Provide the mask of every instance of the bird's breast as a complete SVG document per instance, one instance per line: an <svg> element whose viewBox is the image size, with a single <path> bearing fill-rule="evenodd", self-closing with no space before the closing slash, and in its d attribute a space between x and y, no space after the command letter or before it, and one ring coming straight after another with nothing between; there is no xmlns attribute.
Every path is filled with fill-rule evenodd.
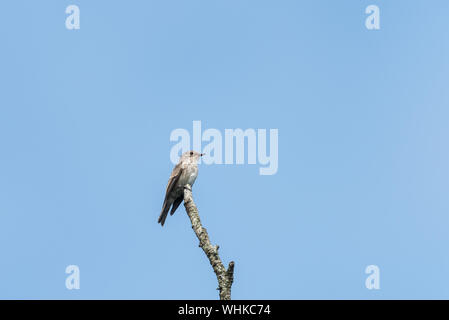
<svg viewBox="0 0 449 320"><path fill-rule="evenodd" d="M195 166L189 165L191 166L186 166L183 170L182 174L178 182L178 184L180 187L184 187L187 183L188 184L192 186L196 179L198 174L198 170L197 166Z"/></svg>
<svg viewBox="0 0 449 320"><path fill-rule="evenodd" d="M191 185L193 185L193 183L194 183L196 179L198 174L198 170L197 168L193 168L188 174L188 181L187 183Z"/></svg>

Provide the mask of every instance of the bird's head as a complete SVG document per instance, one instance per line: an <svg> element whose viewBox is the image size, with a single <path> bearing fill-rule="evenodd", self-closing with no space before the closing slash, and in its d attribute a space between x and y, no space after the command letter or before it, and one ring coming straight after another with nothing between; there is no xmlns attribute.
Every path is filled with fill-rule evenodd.
<svg viewBox="0 0 449 320"><path fill-rule="evenodd" d="M201 157L205 154L204 153L200 153L192 150L190 151L188 151L182 154L181 159L181 161L188 161L193 163L197 163L200 158Z"/></svg>

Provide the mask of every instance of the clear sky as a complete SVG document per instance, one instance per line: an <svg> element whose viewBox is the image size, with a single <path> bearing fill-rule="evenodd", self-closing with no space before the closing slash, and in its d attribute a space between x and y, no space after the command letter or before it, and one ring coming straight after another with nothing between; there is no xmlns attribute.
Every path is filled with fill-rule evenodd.
<svg viewBox="0 0 449 320"><path fill-rule="evenodd" d="M174 216L169 216L163 229L157 222L170 172L171 131L180 127L192 132L192 121L201 120L203 129L214 128L223 133L226 128L279 129L279 166L276 175L259 176L259 165L201 165L193 192L203 222L214 244L219 244L223 262L236 261L233 299L334 299L449 298L449 124L449 1L322 0L132 1L77 0L29 1L9 0L0 4L0 298L113 299L217 299L216 279L181 206ZM365 8L372 4L379 5L381 30L365 29ZM80 7L80 30L65 29L66 7L72 3ZM80 290L68 290L65 286L67 265L80 267ZM367 265L380 267L380 291L365 288Z"/></svg>

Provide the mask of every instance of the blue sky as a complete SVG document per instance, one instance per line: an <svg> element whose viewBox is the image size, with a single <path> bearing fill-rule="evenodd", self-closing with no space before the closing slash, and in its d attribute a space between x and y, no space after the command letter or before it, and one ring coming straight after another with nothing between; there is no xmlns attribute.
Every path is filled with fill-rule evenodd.
<svg viewBox="0 0 449 320"><path fill-rule="evenodd" d="M449 35L447 21L448 1L369 0L247 1L115 1L6 1L0 12L0 234L0 298L77 299L217 299L216 278L193 233L183 206L161 228L157 221L170 171L170 133L178 127L192 131L192 121L201 120L203 128L279 129L279 170L274 176L259 176L258 165L202 165L194 189L195 202L213 243L219 244L223 262L236 261L233 299L366 299L449 298L449 194L449 154L447 146L449 111ZM373 3L380 7L381 30L370 31L365 28L365 8ZM72 3L80 6L81 29L65 29L65 8ZM80 266L80 290L65 289L65 267L72 264ZM365 267L374 264L380 267L380 291L365 288Z"/></svg>

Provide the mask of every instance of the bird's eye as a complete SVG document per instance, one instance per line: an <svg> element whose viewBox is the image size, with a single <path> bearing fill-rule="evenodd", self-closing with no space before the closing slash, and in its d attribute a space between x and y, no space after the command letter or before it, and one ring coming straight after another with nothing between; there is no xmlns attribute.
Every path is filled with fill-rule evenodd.
<svg viewBox="0 0 449 320"><path fill-rule="evenodd" d="M190 154L191 157L193 155L193 151L191 151Z"/></svg>

